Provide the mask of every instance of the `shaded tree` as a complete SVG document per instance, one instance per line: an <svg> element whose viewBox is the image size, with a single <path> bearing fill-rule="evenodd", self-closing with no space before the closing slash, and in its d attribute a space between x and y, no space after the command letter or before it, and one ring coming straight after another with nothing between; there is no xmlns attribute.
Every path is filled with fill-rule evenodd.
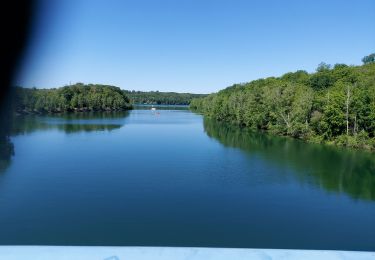
<svg viewBox="0 0 375 260"><path fill-rule="evenodd" d="M373 53L369 55L362 58L362 62L365 64L374 63L375 61L375 53Z"/></svg>

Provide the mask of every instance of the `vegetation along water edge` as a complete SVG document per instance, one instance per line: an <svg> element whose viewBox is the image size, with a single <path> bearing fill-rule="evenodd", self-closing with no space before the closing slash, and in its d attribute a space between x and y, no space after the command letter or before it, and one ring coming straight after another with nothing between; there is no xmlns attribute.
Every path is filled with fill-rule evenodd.
<svg viewBox="0 0 375 260"><path fill-rule="evenodd" d="M229 122L244 127L261 130L265 130L278 135L288 136L305 140L311 142L333 144L348 147L375 150L375 53L362 58L363 65L357 66L351 66L344 64L336 64L332 66L322 62L318 67L315 73L311 73L301 70L287 73L279 77L271 77L234 85L203 98L193 99L190 104L190 108L216 120Z"/></svg>

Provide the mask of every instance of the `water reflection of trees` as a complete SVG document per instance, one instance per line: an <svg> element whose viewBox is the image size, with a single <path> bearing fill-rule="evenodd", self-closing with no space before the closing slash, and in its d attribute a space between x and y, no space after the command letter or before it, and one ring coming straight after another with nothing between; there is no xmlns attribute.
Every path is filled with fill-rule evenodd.
<svg viewBox="0 0 375 260"><path fill-rule="evenodd" d="M10 139L11 125L11 113L9 109L7 109L11 106L6 101L5 104L0 104L0 172L7 168L10 163L12 155L14 155L14 146Z"/></svg>
<svg viewBox="0 0 375 260"><path fill-rule="evenodd" d="M0 137L0 172L5 169L9 166L12 155L14 155L14 146L10 139L8 135L2 131L1 130Z"/></svg>
<svg viewBox="0 0 375 260"><path fill-rule="evenodd" d="M60 130L68 134L80 132L109 131L120 128L125 124L124 119L129 115L129 111L122 111L120 112L102 112L78 113L58 114L51 116L41 116L35 115L17 116L13 117L12 123L11 134L14 135L25 134L41 130L51 130L55 129Z"/></svg>
<svg viewBox="0 0 375 260"><path fill-rule="evenodd" d="M204 121L204 128L208 136L217 140L221 143L226 146L239 148L248 153L260 155L264 159L281 167L289 167L293 169L298 179L303 182L314 180L313 181L316 185L330 191L348 193L351 197L362 199L375 200L375 154L368 152L342 149L315 144L307 144L301 141L282 138L255 132L215 121L206 118Z"/></svg>
<svg viewBox="0 0 375 260"><path fill-rule="evenodd" d="M0 171L4 171L9 165L16 149L11 141L11 136L26 134L38 131L55 130L62 131L67 134L72 134L82 132L109 131L121 128L125 123L125 118L129 115L129 111L103 112L74 113L47 115L20 115L14 116L12 112L8 112L4 109L0 115Z"/></svg>

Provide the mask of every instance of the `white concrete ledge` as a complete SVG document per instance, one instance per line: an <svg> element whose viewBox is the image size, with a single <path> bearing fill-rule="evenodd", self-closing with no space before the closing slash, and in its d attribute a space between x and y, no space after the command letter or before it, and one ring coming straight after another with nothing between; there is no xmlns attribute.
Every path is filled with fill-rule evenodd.
<svg viewBox="0 0 375 260"><path fill-rule="evenodd" d="M264 260L275 259L293 259L298 260L302 259L307 260L312 259L339 260L343 259L368 260L375 260L375 252L338 251L320 250L304 250L270 249L243 249L221 248L200 248L178 247L101 247L79 246L0 246L0 259L9 260L29 259L38 260L69 260L73 259L78 260L171 260L209 260L213 259L218 260L231 260L254 259Z"/></svg>

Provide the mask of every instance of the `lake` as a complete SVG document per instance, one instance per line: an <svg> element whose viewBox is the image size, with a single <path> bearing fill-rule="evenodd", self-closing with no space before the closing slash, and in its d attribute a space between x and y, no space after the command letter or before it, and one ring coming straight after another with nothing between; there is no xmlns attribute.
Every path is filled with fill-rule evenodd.
<svg viewBox="0 0 375 260"><path fill-rule="evenodd" d="M10 137L0 144L0 244L67 245L177 246L318 249L363 250L375 250L375 153L347 150L258 133L210 120L184 109L167 108L151 111L147 108L126 112L84 113L42 116L18 116L8 125Z"/></svg>

